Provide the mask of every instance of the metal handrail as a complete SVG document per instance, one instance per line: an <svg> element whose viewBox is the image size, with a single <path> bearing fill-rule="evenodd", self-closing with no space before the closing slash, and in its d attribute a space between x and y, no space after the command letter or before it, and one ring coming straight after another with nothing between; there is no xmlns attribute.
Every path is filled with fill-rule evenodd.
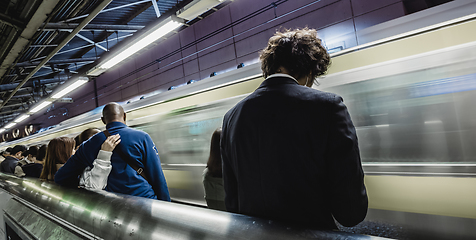
<svg viewBox="0 0 476 240"><path fill-rule="evenodd" d="M9 174L0 173L0 189L9 193L12 197L5 206L3 210L5 219L11 224L12 220L24 234L35 237L45 230L35 226L46 221L54 223L56 227L61 228L81 238L98 239L261 239L370 239L384 239L382 238L343 232L311 230L258 218L161 201L107 192L102 190L98 191L65 188L52 183L30 178L18 178ZM29 219L28 224L24 224L25 218L21 218L23 212L27 212L28 216L41 216L44 220L33 221Z"/></svg>

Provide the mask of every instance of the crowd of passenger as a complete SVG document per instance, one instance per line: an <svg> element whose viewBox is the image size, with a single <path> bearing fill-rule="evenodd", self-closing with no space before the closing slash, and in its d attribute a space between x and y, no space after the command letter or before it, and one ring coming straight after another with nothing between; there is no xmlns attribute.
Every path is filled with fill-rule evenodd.
<svg viewBox="0 0 476 240"><path fill-rule="evenodd" d="M335 219L345 226L352 226L362 221L366 215L368 203L355 129L341 97L331 93L322 92L311 88L315 79L325 73L330 63L330 57L318 38L316 30L302 30L279 32L269 40L268 45L262 52L260 58L265 81L251 94L228 111L224 117L222 128L217 129L212 135L210 154L203 176L206 202L209 208L296 223L310 227L336 229ZM38 177L45 181L52 181L66 187L97 189L166 201L171 201L162 169L157 148L147 133L130 128L126 124L126 113L118 103L109 103L104 107L101 118L107 130L87 129L75 138L61 137L51 140L47 146L33 146L29 148L19 145L2 153L5 159L1 164L1 171L19 176Z"/></svg>
<svg viewBox="0 0 476 240"><path fill-rule="evenodd" d="M76 137L75 138L63 137L54 138L46 145L34 145L27 147L24 145L17 145L12 148L8 148L4 151L0 153L0 172L7 173L13 174L18 177L25 177L38 178L47 181L54 181L54 177L56 173L67 161L75 152L79 148L82 143L101 131L96 128L88 128ZM102 149L112 150L116 146L106 141ZM109 162L109 169L110 167L110 163L109 159L104 160ZM96 161L101 161L100 159L96 159Z"/></svg>

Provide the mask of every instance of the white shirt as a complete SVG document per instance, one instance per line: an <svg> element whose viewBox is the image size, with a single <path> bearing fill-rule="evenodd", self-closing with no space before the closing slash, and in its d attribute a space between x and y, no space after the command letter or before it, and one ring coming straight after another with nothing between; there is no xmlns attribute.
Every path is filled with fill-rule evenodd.
<svg viewBox="0 0 476 240"><path fill-rule="evenodd" d="M112 169L111 160L112 152L100 150L97 157L93 163L93 168L86 167L81 176L80 180L79 185L87 189L104 189L107 185L108 177Z"/></svg>
<svg viewBox="0 0 476 240"><path fill-rule="evenodd" d="M277 77L287 77L292 79L298 83L300 85L298 81L293 77L291 75L280 73L277 73L273 74L267 77L266 80L270 78Z"/></svg>

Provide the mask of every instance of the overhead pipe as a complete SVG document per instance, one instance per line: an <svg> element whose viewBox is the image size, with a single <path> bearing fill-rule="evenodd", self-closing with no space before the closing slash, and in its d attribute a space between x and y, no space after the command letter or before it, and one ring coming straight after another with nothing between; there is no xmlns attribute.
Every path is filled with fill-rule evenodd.
<svg viewBox="0 0 476 240"><path fill-rule="evenodd" d="M60 75L59 77L51 78L53 79L48 79L40 80L30 81L24 84L21 88L32 87L33 87L36 85L41 85L54 83L63 82L69 79L69 76L67 75ZM21 83L13 83L11 84L4 84L0 85L0 92L9 91L14 89Z"/></svg>
<svg viewBox="0 0 476 240"><path fill-rule="evenodd" d="M71 33L44 59L40 63L38 66L33 69L33 70L12 92L4 101L0 106L0 109L4 107L6 104L19 89L43 66L58 52L82 29L102 10L113 0L106 0L101 2Z"/></svg>
<svg viewBox="0 0 476 240"><path fill-rule="evenodd" d="M47 64L54 64L58 65L72 63L91 62L93 62L99 58L80 58L70 59L54 60L50 60ZM37 66L42 62L40 61L27 62L29 61L26 62L18 63L14 66L19 67Z"/></svg>
<svg viewBox="0 0 476 240"><path fill-rule="evenodd" d="M127 25L120 25L100 24L88 24L86 27L81 30L82 31L103 30L102 31L106 30L113 31L136 31L140 30L145 27L143 26ZM68 31L68 32L77 27L80 24L74 23L48 23L43 25L43 29L39 29L39 30L48 31Z"/></svg>

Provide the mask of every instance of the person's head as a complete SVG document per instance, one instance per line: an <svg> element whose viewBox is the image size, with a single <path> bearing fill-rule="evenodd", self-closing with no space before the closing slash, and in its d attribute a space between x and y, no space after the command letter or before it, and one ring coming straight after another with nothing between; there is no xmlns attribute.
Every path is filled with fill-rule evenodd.
<svg viewBox="0 0 476 240"><path fill-rule="evenodd" d="M75 144L74 139L67 137L58 137L60 138L55 138L50 141L48 145L47 150L46 158L42 172L39 179L49 180L53 180L54 175L57 171L57 164L63 164L73 155L74 149Z"/></svg>
<svg viewBox="0 0 476 240"><path fill-rule="evenodd" d="M111 122L120 122L125 123L126 119L126 114L123 109L122 106L117 103L113 102L106 104L103 110L101 119L105 125Z"/></svg>
<svg viewBox="0 0 476 240"><path fill-rule="evenodd" d="M211 176L216 177L222 177L222 163L221 159L220 140L222 130L221 127L217 129L216 129L212 135L211 142L210 151L210 155L207 163L207 167L209 172Z"/></svg>
<svg viewBox="0 0 476 240"><path fill-rule="evenodd" d="M95 128L89 128L85 130L79 135L79 144L75 144L78 146L82 144L82 143L101 131L99 129Z"/></svg>
<svg viewBox="0 0 476 240"><path fill-rule="evenodd" d="M23 152L22 153L21 157L23 158L28 156L28 150L27 150Z"/></svg>
<svg viewBox="0 0 476 240"><path fill-rule="evenodd" d="M31 146L28 148L27 155L28 159L32 161L35 161L38 153L38 147L36 146Z"/></svg>
<svg viewBox="0 0 476 240"><path fill-rule="evenodd" d="M12 148L10 147L6 149L3 155L4 157L11 156L11 154Z"/></svg>
<svg viewBox="0 0 476 240"><path fill-rule="evenodd" d="M22 157L23 151L24 153L27 149L26 146L22 145L17 145L13 147L10 153L11 156L17 158L17 159L21 159Z"/></svg>
<svg viewBox="0 0 476 240"><path fill-rule="evenodd" d="M285 73L290 75L297 79L300 84L311 87L315 79L320 76L325 74L331 62L330 56L324 47L322 46L321 41L317 36L317 31L314 29L303 28L305 29L287 30L283 32L278 32L269 39L267 47L260 53L261 69L265 78L276 73Z"/></svg>
<svg viewBox="0 0 476 240"><path fill-rule="evenodd" d="M37 161L45 163L44 162L46 157L47 151L47 145L42 145L38 150L37 156L36 157Z"/></svg>

